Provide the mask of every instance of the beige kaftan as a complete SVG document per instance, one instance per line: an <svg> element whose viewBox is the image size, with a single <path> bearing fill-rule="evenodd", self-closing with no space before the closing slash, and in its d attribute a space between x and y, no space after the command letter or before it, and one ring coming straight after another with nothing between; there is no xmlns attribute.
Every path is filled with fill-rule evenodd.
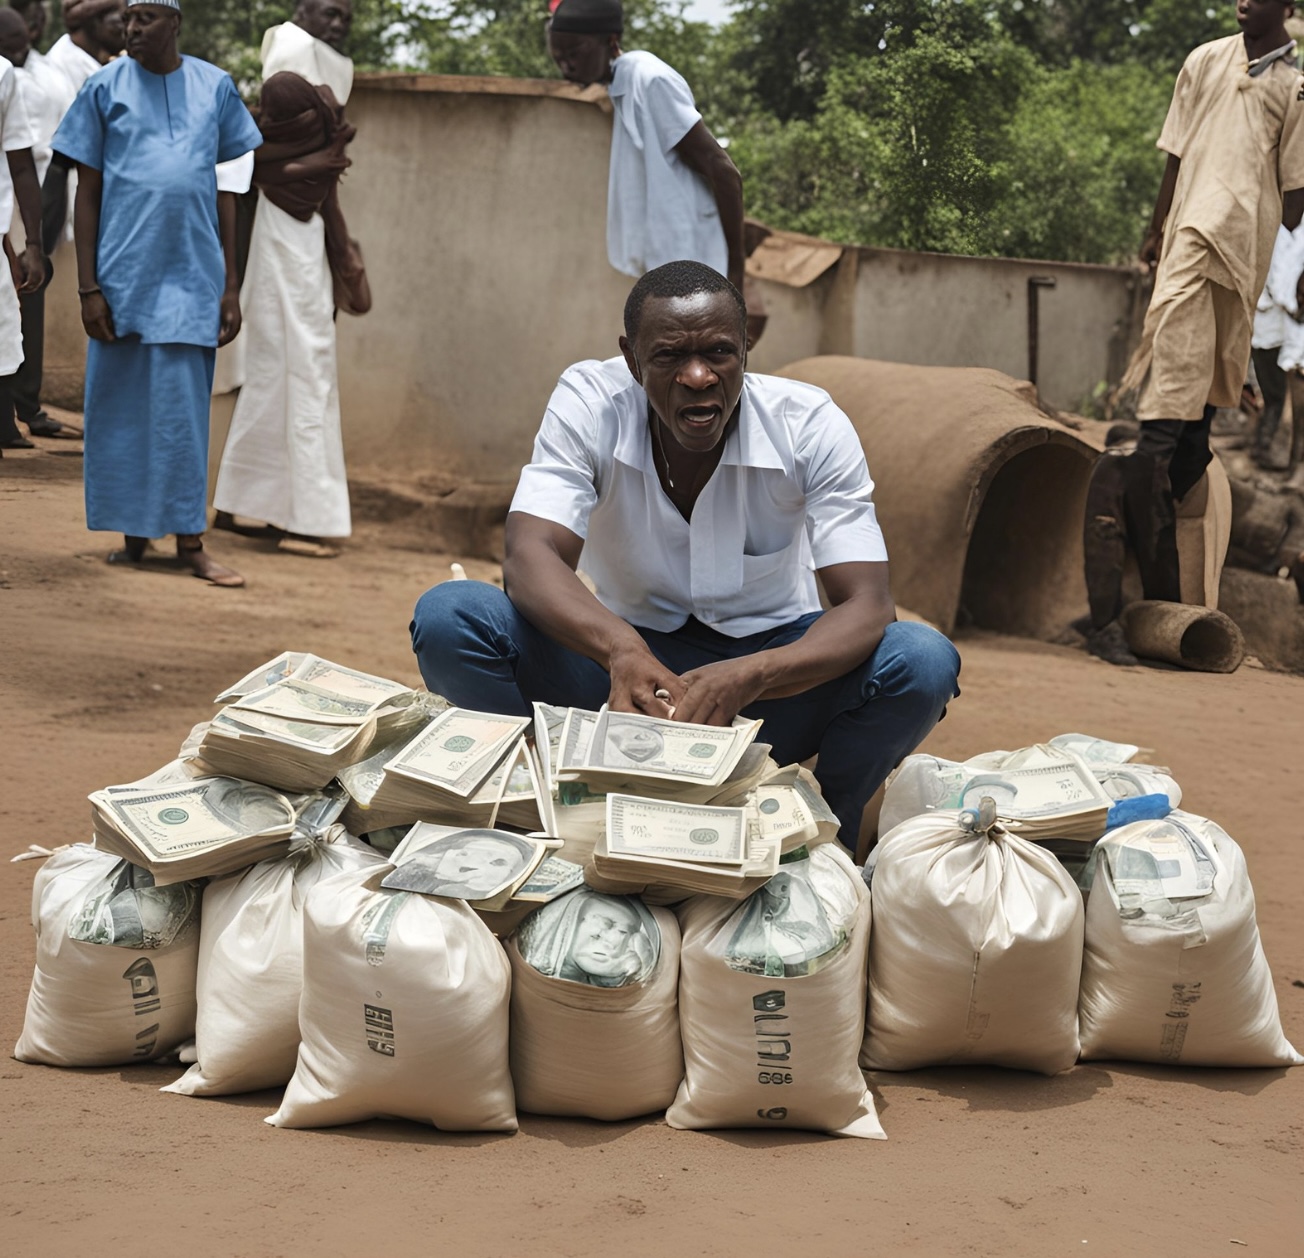
<svg viewBox="0 0 1304 1258"><path fill-rule="evenodd" d="M1304 187L1304 77L1288 58L1277 59L1258 76L1251 76L1243 36L1238 34L1199 46L1186 58L1157 147L1181 159L1180 171L1165 228L1164 247L1138 353L1151 355L1150 372L1138 405L1138 418L1200 420L1205 404L1237 406L1248 366L1255 305L1265 283L1281 217L1283 192Z"/></svg>

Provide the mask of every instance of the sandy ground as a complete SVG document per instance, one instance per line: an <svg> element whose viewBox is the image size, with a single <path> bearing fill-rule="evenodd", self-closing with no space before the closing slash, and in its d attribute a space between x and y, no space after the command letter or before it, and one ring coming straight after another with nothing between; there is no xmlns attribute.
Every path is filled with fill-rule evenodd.
<svg viewBox="0 0 1304 1258"><path fill-rule="evenodd" d="M136 1251L193 1255L462 1255L839 1254L1179 1256L1304 1254L1304 1070L1248 1072L1089 1064L1052 1079L982 1068L872 1077L888 1143L766 1133L683 1134L655 1121L610 1125L525 1118L516 1137L446 1136L414 1124L377 1122L322 1132L275 1131L260 1120L276 1108L275 1093L206 1101L157 1093L177 1068L63 1071L9 1062L0 1067L0 1213L4 1252L55 1256ZM365 528L339 561L279 557L264 544L218 536L212 549L249 575L246 591L216 590L175 570L123 571L102 562L113 539L83 531L79 460L66 443L42 442L43 450L0 461L0 604L4 634L0 854L87 838L88 790L139 776L167 759L222 685L285 647L309 650L416 683L405 630L415 597L447 573L447 558L388 549L377 527ZM1150 669L1117 671L1065 649L979 635L962 639L965 694L926 746L951 757L1081 730L1153 746L1183 783L1189 808L1221 821L1246 849L1287 1032L1304 1044L1304 862L1297 797L1304 680L1247 668L1228 678ZM0 864L0 1041L11 1046L19 1031L34 953L28 905L36 863Z"/></svg>

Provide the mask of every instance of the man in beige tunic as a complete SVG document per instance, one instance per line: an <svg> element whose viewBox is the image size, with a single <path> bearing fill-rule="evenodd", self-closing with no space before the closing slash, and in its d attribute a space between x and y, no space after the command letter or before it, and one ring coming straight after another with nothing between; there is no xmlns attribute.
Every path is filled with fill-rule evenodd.
<svg viewBox="0 0 1304 1258"><path fill-rule="evenodd" d="M1266 280L1279 223L1293 231L1304 213L1304 84L1284 22L1295 6L1282 0L1239 0L1236 14L1241 33L1196 47L1183 66L1158 146L1170 155L1140 259L1158 268L1137 362L1150 365L1137 410L1142 432L1124 472L1123 504L1127 538L1135 553L1146 599L1181 601L1174 506L1199 482L1212 458L1208 437L1215 408L1238 405L1249 362L1255 306ZM1088 562L1088 582L1093 614L1087 649L1113 663L1134 663L1117 618L1122 609L1121 569L1105 577ZM1091 557L1093 517L1087 515L1087 547Z"/></svg>

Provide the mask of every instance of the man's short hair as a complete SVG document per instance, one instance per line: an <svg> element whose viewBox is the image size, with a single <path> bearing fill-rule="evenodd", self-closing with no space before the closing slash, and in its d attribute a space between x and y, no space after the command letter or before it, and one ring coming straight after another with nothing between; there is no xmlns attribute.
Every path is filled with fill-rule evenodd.
<svg viewBox="0 0 1304 1258"><path fill-rule="evenodd" d="M623 34L623 6L620 0L561 0L551 6L551 29L558 33L617 35Z"/></svg>
<svg viewBox="0 0 1304 1258"><path fill-rule="evenodd" d="M692 260L679 260L664 265L646 273L635 285L628 296L624 310L624 322L626 337L632 342L637 338L644 306L650 298L672 299L693 297L704 294L727 293L736 305L741 326L745 329L747 317L746 305L742 295L727 278L709 266Z"/></svg>

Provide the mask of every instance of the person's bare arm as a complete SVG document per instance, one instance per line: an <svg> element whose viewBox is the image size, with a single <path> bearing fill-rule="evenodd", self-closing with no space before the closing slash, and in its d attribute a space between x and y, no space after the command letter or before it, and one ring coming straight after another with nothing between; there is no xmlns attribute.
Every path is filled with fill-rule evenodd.
<svg viewBox="0 0 1304 1258"><path fill-rule="evenodd" d="M231 342L239 332L242 320L239 297L239 287L237 253L237 203L236 194L229 192L218 192L218 216L225 266L225 285L220 305L220 323L218 345L223 346Z"/></svg>
<svg viewBox="0 0 1304 1258"><path fill-rule="evenodd" d="M684 695L676 704L675 720L687 722L726 725L753 701L789 697L846 674L869 658L878 647L887 625L895 620L895 607L890 594L887 562L857 562L829 566L819 573L831 606L797 642L737 659L712 663L683 675Z"/></svg>
<svg viewBox="0 0 1304 1258"><path fill-rule="evenodd" d="M82 321L87 334L93 339L110 342L116 339L112 316L108 303L98 286L97 273L97 257L103 181L101 171L79 163L78 168L79 177L74 209L74 231Z"/></svg>
<svg viewBox="0 0 1304 1258"><path fill-rule="evenodd" d="M24 293L37 291L45 281L45 263L41 240L41 188L31 148L6 152L8 166L26 237L26 248L18 260L24 279L18 291Z"/></svg>
<svg viewBox="0 0 1304 1258"><path fill-rule="evenodd" d="M704 178L711 189L718 208L728 253L727 277L739 291L743 290L745 265L743 188L741 175L728 155L705 124L699 120L675 147L675 151L688 166Z"/></svg>
<svg viewBox="0 0 1304 1258"><path fill-rule="evenodd" d="M1283 226L1289 231L1294 232L1304 218L1304 188L1284 191L1282 220ZM1297 321L1304 321L1304 270L1297 279L1296 296L1296 312L1294 316Z"/></svg>
<svg viewBox="0 0 1304 1258"><path fill-rule="evenodd" d="M534 626L556 642L595 661L611 675L610 708L665 717L684 691L679 678L658 662L634 628L603 606L575 574L584 541L562 525L522 512L510 512L507 519L505 539L504 586L514 605ZM672 695L669 704L655 697L657 689L664 689Z"/></svg>
<svg viewBox="0 0 1304 1258"><path fill-rule="evenodd" d="M1157 266L1162 250L1165 223L1171 207L1180 168L1180 158L1169 154L1153 214L1139 253L1140 260L1152 269Z"/></svg>

